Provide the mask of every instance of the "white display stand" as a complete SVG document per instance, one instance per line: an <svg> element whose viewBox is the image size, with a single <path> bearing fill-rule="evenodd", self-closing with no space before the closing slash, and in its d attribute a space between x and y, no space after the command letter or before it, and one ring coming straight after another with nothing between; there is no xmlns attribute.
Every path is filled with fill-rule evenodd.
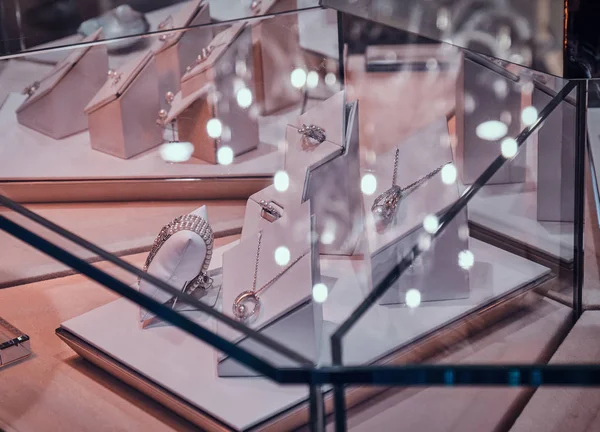
<svg viewBox="0 0 600 432"><path fill-rule="evenodd" d="M464 57L463 67L457 83L456 123L457 149L456 159L463 184L472 184L497 157L501 155L501 143L505 136L495 140L486 140L478 136L477 131L479 126L489 121L500 122L506 122L506 112L510 117L510 122L507 126L506 137L516 138L521 131L521 104L522 98L520 88L517 84L496 72ZM487 184L500 184L524 182L526 177L526 148L523 148L515 158L503 166L492 178ZM503 97L498 95L504 93Z"/></svg>
<svg viewBox="0 0 600 432"><path fill-rule="evenodd" d="M249 76L253 76L252 48L251 29L240 24L236 24L217 35L210 44L214 49L204 61L186 73L182 79L182 91L177 94L165 122L166 126L176 121L179 140L194 144L194 156L215 165L218 161L217 152L223 146L228 146L233 152L234 158L257 148L259 143L259 128L257 118L251 109L241 107L236 100L238 85L245 85L254 93L252 79L245 82L231 70L231 65L245 63ZM217 139L210 137L207 131L207 122L213 118L218 118L224 127L230 131L230 135L226 140L222 137ZM216 101L216 94L220 95Z"/></svg>
<svg viewBox="0 0 600 432"><path fill-rule="evenodd" d="M168 109L169 105L164 96L168 92L177 93L180 89L180 82L188 66L193 63L197 56L200 48L208 46L213 37L213 30L211 26L206 28L190 28L185 31L178 31L171 34L164 33L157 37L152 47L154 53L158 75L159 95L161 95L161 109ZM193 0L183 4L176 14L170 15L160 24L158 30L181 29L210 23L210 14L207 0Z"/></svg>
<svg viewBox="0 0 600 432"><path fill-rule="evenodd" d="M256 289L261 287L281 273L286 267L277 263L273 252L279 247L286 247L289 252L291 264L300 257L302 258L290 267L269 287L259 294L260 304L260 312L248 325L290 349L301 353L307 358L317 361L319 357L322 329L322 306L312 300L312 288L320 279L318 252L310 234L314 229L310 203L306 202L300 206L291 207L286 220L276 222L262 230ZM251 291L256 263L259 234L245 239L237 246L224 254L223 261L222 312L234 318L232 308L237 296L245 291ZM237 331L224 324L218 323L217 333L227 340L234 341L246 350L281 367L293 367L296 363L259 343L245 337ZM218 375L224 377L257 376L255 372L225 356L219 356Z"/></svg>
<svg viewBox="0 0 600 432"><path fill-rule="evenodd" d="M549 116L540 127L537 134L538 142L538 150L537 189L537 219L541 221L554 222L574 222L575 216L575 200L573 191L575 190L575 160L576 112L575 101L568 96ZM557 93L552 89L536 83L533 94L533 104L540 113Z"/></svg>
<svg viewBox="0 0 600 432"><path fill-rule="evenodd" d="M108 69L108 57L106 46L99 45L71 50L70 54L44 76L39 78L33 86L31 94L16 111L18 122L23 125L55 139L61 139L83 131L88 128L88 119L83 110L106 81L106 73ZM102 31L99 30L81 42L90 43L102 39Z"/></svg>
<svg viewBox="0 0 600 432"><path fill-rule="evenodd" d="M172 325L143 331L138 324L138 306L125 299L120 299L61 324L61 330L98 350L112 361L112 366L103 361L96 363L116 374L115 365L138 374L148 383L138 387L155 399L161 397L153 389L157 386L170 395L189 404L190 408L179 412L205 429L229 428L238 431L261 428L283 417L308 399L307 386L279 386L263 378L219 378L215 372L217 356L213 348ZM393 308L374 305L360 322L344 339L344 363L349 365L366 364L410 343L416 339L457 319L507 294L534 284L550 272L546 268L471 238L471 250L476 258L470 280L471 294L468 300L461 300L427 303L416 309L403 307ZM325 323L323 335L324 347L329 346L330 332L344 321L362 300L368 287L361 269L361 261L342 257L324 257L321 261L321 273L329 288L329 297L323 308ZM205 317L196 317L196 322L215 332L216 322ZM220 250L216 249L213 261L214 266L220 266ZM329 355L324 349L321 364L329 363ZM85 350L77 350L87 356Z"/></svg>
<svg viewBox="0 0 600 432"><path fill-rule="evenodd" d="M288 126L286 131L285 168L289 178L289 186L285 191L279 192L270 187L256 194L250 198L242 234L243 239L252 234L261 226L266 226L258 204L261 200L278 203L285 210L286 207L310 200L316 216L316 230L319 237L319 250L321 254L340 255L353 255L356 251L363 227L362 200L360 189L358 126L358 103L345 104L345 92L339 92L328 100L317 105L298 118L294 126ZM319 145L310 145L297 130L304 124L322 126L328 139Z"/></svg>
<svg viewBox="0 0 600 432"><path fill-rule="evenodd" d="M371 208L376 197L390 188L392 184L396 149L392 149L376 157L375 161L364 168L364 174L370 173L377 178L377 188L373 194L364 198L370 266L373 286L377 286L411 249L419 243L424 232L423 221L427 216L440 214L460 197L457 184L443 184L441 172L429 179L418 188L400 201L393 221L383 230L378 230ZM412 268L407 270L396 283L381 299L381 304L393 304L404 303L406 292L411 289L416 289L421 293L421 301L451 300L469 297L469 273L458 266L459 252L469 250L469 240L463 235L462 240L459 232L467 227L467 209L456 215L440 236L433 241L431 248L419 257ZM451 148L439 144L447 141L448 131L446 119L441 118L398 145L398 156L397 185L403 188L445 164L453 161Z"/></svg>

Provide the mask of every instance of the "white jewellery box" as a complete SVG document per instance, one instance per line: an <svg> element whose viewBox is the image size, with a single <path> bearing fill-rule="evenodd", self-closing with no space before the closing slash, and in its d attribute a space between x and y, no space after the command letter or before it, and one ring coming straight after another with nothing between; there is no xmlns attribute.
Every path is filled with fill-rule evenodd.
<svg viewBox="0 0 600 432"><path fill-rule="evenodd" d="M159 80L159 94L164 95L170 92L174 94L180 91L180 82L186 71L186 67L193 63L197 56L199 47L206 47L213 38L213 31L211 27L200 27L161 34L153 45ZM199 26L210 23L209 4L204 0L194 0L183 4L177 14L170 16L159 25L159 30L182 29L193 26ZM168 102L161 97L161 108L168 109Z"/></svg>
<svg viewBox="0 0 600 432"><path fill-rule="evenodd" d="M179 140L193 143L194 149L193 156L210 163L217 163L217 152L223 146L228 146L233 152L234 157L255 149L259 146L259 127L256 116L252 116L249 107L244 108L238 104L236 96L236 87L239 83L239 78L231 68L236 62L245 61L250 71L252 71L251 51L251 32L249 27L237 24L217 35L211 44L214 48L204 60L183 77L182 91L173 98L170 110L163 123L167 127L175 122ZM229 131L227 139L210 137L207 128L207 122L213 118L219 119L223 128ZM252 90L252 82L244 83Z"/></svg>
<svg viewBox="0 0 600 432"><path fill-rule="evenodd" d="M446 119L441 118L398 145L397 149L393 149L381 154L365 168L364 174L369 173L377 177L377 186L374 194L365 197L364 202L366 216L367 236L373 287L377 286L414 246L420 244L424 230L423 225L426 217L440 214L460 197L457 183L448 185L442 182L441 167L453 160L450 146L440 146L443 137L448 135ZM466 208L458 214L439 237L434 240L431 245L382 297L379 304L403 304L407 293L411 289L419 290L421 301L435 301L468 298L470 291L468 273L458 265L459 252L468 250L468 236L459 234L466 231L468 221ZM372 207L377 198L392 187L396 160L398 168L395 185L407 189L387 224L381 224L373 214ZM410 186L416 182L420 185L411 191Z"/></svg>
<svg viewBox="0 0 600 432"><path fill-rule="evenodd" d="M323 318L321 305L312 300L312 288L320 279L318 252L310 234L314 225L309 202L291 210L287 225L278 221L240 242L238 246L226 252L223 257L222 309L224 314L235 317L234 304L245 292L257 291L260 312L244 324L316 363L320 354ZM280 367L299 366L296 362L245 336L220 321L217 325L218 334L228 340L237 343L244 349ZM256 376L256 372L221 354L218 365L218 376L225 377ZM287 248L289 258L285 264L277 261L276 250L283 247ZM246 306L251 309L256 306L247 301ZM263 289L268 282L272 283Z"/></svg>
<svg viewBox="0 0 600 432"><path fill-rule="evenodd" d="M91 145L93 149L125 159L131 158L160 144L163 140L163 128L156 122L160 108L159 95L157 85L157 73L152 53L148 51L133 59L119 69L110 74L104 85L84 110L88 116Z"/></svg>
<svg viewBox="0 0 600 432"><path fill-rule="evenodd" d="M286 13L259 20L252 28L252 32L254 56L254 80L256 91L256 98L261 114L266 115L302 102L302 90L294 87L289 78L292 72L297 68L305 68L303 52L299 44L298 21L298 15ZM254 16L262 16L297 9L297 0L264 0L252 3L258 6L253 9Z"/></svg>
<svg viewBox="0 0 600 432"><path fill-rule="evenodd" d="M105 45L97 45L73 50L65 59L60 62L43 78L27 87L23 93L30 95L16 111L18 122L22 125L28 127L57 140L85 131L88 127L88 118L84 112L84 108L106 81L106 72L108 68L108 57ZM101 29L100 29L81 43L93 42L101 39Z"/></svg>

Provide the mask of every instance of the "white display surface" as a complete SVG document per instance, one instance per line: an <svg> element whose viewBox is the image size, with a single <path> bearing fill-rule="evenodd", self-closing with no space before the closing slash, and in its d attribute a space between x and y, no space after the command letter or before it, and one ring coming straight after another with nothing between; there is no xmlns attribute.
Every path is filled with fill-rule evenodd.
<svg viewBox="0 0 600 432"><path fill-rule="evenodd" d="M168 326L141 331L137 318L138 306L125 299L121 299L61 324L66 329L97 348L235 429L244 430L269 419L307 399L306 386L278 386L262 378L218 378L216 372L217 354L212 348L177 328ZM427 303L416 309L375 305L344 340L344 361L348 364L368 362L401 345L466 313L485 302L504 295L533 281L550 272L546 268L471 238L471 246L476 262L471 272L471 297L466 300ZM342 257L321 259L321 271L324 281L330 288L329 297L324 306L324 338L349 315L365 295L364 278L357 278L363 261ZM212 320L199 319L199 323L214 332L216 325ZM214 265L218 265L220 250L215 251Z"/></svg>
<svg viewBox="0 0 600 432"><path fill-rule="evenodd" d="M158 147L130 159L124 160L92 150L90 146L90 137L88 131L60 140L55 140L18 124L15 111L21 104L26 96L12 93L0 110L0 128L3 132L0 142L0 177L4 180L25 180L112 178L202 177L270 176L283 166L283 156L277 151L276 146L285 134L286 125L292 122L299 115L299 108L282 114L259 118L260 138L261 143L258 149L237 157L230 166L212 165L194 158L185 163L171 164L166 162L161 158Z"/></svg>

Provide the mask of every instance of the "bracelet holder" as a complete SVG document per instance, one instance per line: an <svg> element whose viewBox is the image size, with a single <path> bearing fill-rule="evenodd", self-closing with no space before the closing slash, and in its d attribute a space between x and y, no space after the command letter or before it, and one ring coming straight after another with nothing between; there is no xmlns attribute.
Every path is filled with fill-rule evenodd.
<svg viewBox="0 0 600 432"><path fill-rule="evenodd" d="M175 288L183 289L185 285L193 279L200 273L207 254L207 244L199 235L193 232L184 230L175 233L163 244L156 254L147 271L151 275L165 281ZM172 298L170 294L141 279L138 286L139 291L151 297L158 302L165 304ZM159 322L155 315L146 309L140 308L139 316L141 327L145 329ZM190 213L209 222L206 205Z"/></svg>
<svg viewBox="0 0 600 432"><path fill-rule="evenodd" d="M186 29L170 33L164 33L158 36L153 48L158 76L159 90L159 95L164 95L168 92L175 94L181 90L181 79L186 71L186 67L193 63L198 53L198 47L206 47L213 38L213 29L209 27L187 28L194 26L200 26L211 22L208 0L195 0L183 4L180 10L174 15L164 20L165 26L168 21L172 29ZM169 105L165 98L161 96L161 109L169 110Z"/></svg>
<svg viewBox="0 0 600 432"><path fill-rule="evenodd" d="M390 224L384 232L377 232L371 210L372 204L376 197L391 187L396 148L377 155L375 162L365 165L362 174L374 174L377 180L377 187L373 195L365 195L364 204L369 261L367 260L373 286L377 286L384 278L419 241L425 232L423 226L424 217L431 214L439 214L459 198L458 184L446 185L441 180L441 172L434 176L400 201L396 211L397 222ZM459 252L469 249L468 237L459 235L460 227L468 227L467 209L463 209L438 238L433 241L430 249L422 253L414 267L405 271L394 285L388 289L379 302L383 305L404 304L407 290L416 289L421 293L421 301L450 300L468 298L470 294L469 274L458 265ZM446 162L453 161L450 146L443 147L439 144L442 137L448 134L446 118L442 118L398 144L399 155L397 184L402 187L431 172Z"/></svg>
<svg viewBox="0 0 600 432"><path fill-rule="evenodd" d="M311 206L308 202L290 209L288 218L278 220L262 230L261 250L257 278L257 290L286 268L275 263L274 253L277 247L286 246L290 252L290 262L307 253L268 288L260 294L261 310L256 321L248 325L267 336L317 363L320 355L323 318L322 305L312 300L312 287L320 281L319 256L316 245L309 234L314 227L314 216L311 216ZM258 243L258 232L254 235L242 240L239 245L225 252L223 256L223 313L232 317L232 306L236 298L242 291L251 290ZM217 333L227 340L237 343L245 350L268 360L278 367L290 367L299 366L295 362L251 339L246 338L225 324L217 322ZM242 377L257 376L257 373L223 354L219 354L217 370L219 377Z"/></svg>
<svg viewBox="0 0 600 432"><path fill-rule="evenodd" d="M128 159L159 145L163 140L163 129L156 121L160 106L157 84L158 78L154 59L151 51L147 51L132 59L115 72L114 76L105 78L105 84L86 107L84 112L88 115L91 145L93 149L124 159Z"/></svg>
<svg viewBox="0 0 600 432"><path fill-rule="evenodd" d="M207 162L214 164L218 163L217 152L221 146L229 146L233 151L234 157L256 149L259 143L259 129L257 119L252 117L250 108L241 108L236 99L235 84L239 79L231 69L231 65L243 58L248 68L252 73L251 29L243 24L235 24L216 36L211 43L214 48L206 60L195 67L182 78L182 91L176 95L164 124L168 125L175 120L180 141L192 142L194 149L193 156ZM213 138L208 135L206 125L211 118L219 118L224 128L229 128L231 135L228 141L220 138ZM247 82L246 85L253 91L252 82ZM220 98L213 97L217 91L220 95Z"/></svg>
<svg viewBox="0 0 600 432"><path fill-rule="evenodd" d="M108 56L105 44L75 49L64 59L60 62L43 78L39 82L39 87L23 103L16 111L17 120L20 124L57 140L85 131L88 127L88 118L84 112L84 108L106 81L106 74L108 70ZM101 29L82 41L82 43L94 42L101 39L102 33Z"/></svg>

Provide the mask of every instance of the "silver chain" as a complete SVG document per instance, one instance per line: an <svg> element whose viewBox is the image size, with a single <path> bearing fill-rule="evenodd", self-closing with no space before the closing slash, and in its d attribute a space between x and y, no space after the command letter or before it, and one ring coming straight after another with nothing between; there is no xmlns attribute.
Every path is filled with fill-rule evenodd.
<svg viewBox="0 0 600 432"><path fill-rule="evenodd" d="M411 191L417 188L427 181L435 176L442 170L444 166L448 165L450 162L443 164L431 172L412 183L406 186L401 188L401 192ZM394 162L394 166L392 182L392 186L397 186L397 178L399 159L399 149L396 149Z"/></svg>
<svg viewBox="0 0 600 432"><path fill-rule="evenodd" d="M262 231L260 231L258 235L258 244L255 265L252 290L257 295L268 288L287 272L289 270L305 256L308 254L308 251L303 254L297 258L290 264L278 274L257 290L256 288L259 264L260 253L262 241Z"/></svg>

